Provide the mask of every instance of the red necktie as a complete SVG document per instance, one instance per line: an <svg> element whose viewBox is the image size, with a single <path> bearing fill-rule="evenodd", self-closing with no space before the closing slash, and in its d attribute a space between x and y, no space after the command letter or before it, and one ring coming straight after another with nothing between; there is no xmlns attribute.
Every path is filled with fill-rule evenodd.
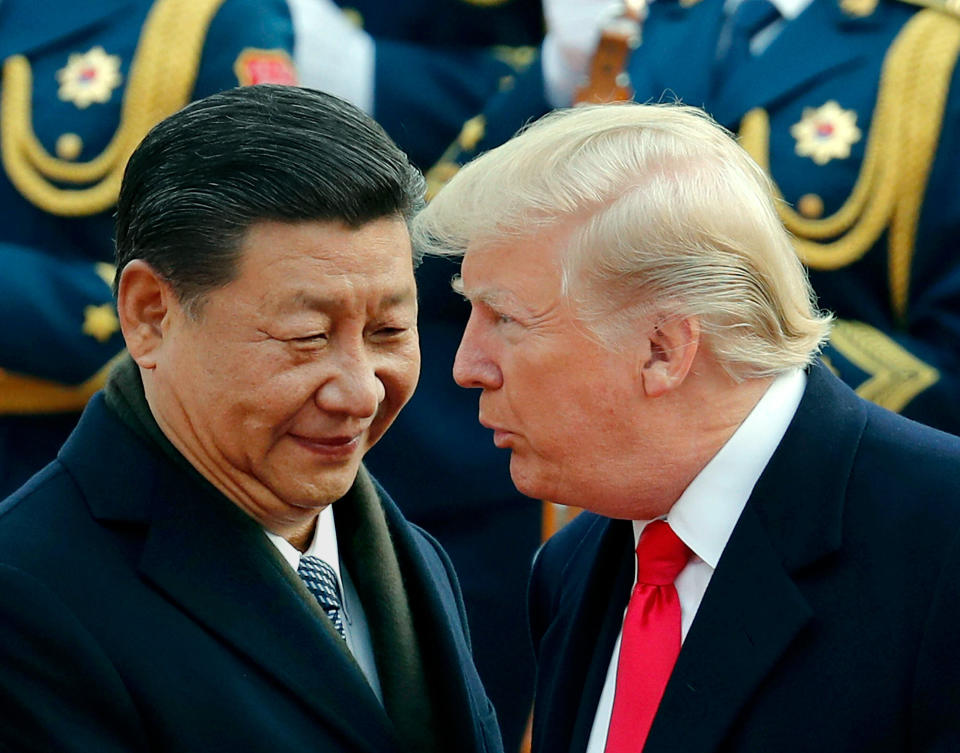
<svg viewBox="0 0 960 753"><path fill-rule="evenodd" d="M681 638L681 609L674 581L691 556L691 552L664 520L650 522L643 530L637 548L638 577L629 601L623 626L616 680L616 688L605 753L641 753L655 714L680 650Z"/></svg>

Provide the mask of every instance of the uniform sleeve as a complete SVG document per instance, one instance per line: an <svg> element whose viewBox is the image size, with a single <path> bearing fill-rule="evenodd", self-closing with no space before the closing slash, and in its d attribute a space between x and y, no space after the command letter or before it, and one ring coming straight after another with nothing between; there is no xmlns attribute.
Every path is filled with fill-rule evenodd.
<svg viewBox="0 0 960 753"><path fill-rule="evenodd" d="M24 395L13 385L23 374L70 387L78 387L95 376L123 347L110 284L113 273L112 265L57 258L40 250L17 244L0 243L0 319L3 323L0 335L0 406L18 400L24 400L23 411L29 408L30 395Z"/></svg>
<svg viewBox="0 0 960 753"><path fill-rule="evenodd" d="M195 84L194 99L199 99L214 93L241 85L264 83L293 84L299 83L293 61L294 32L290 12L284 0L227 0L214 17L208 30Z"/></svg>
<svg viewBox="0 0 960 753"><path fill-rule="evenodd" d="M116 670L88 632L44 585L15 568L0 564L0 749L27 753L53 751L60 753L129 753L148 750L147 739L133 702Z"/></svg>
<svg viewBox="0 0 960 753"><path fill-rule="evenodd" d="M835 324L830 341L823 351L824 361L863 398L917 421L956 434L960 433L960 332L934 334L933 322L912 328L917 334L892 328L885 331L861 321L840 318ZM932 316L948 319L956 315L945 310Z"/></svg>

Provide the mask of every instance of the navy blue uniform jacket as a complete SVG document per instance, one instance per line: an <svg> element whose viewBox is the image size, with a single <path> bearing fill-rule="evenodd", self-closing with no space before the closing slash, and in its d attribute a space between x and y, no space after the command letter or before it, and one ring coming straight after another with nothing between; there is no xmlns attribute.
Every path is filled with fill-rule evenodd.
<svg viewBox="0 0 960 753"><path fill-rule="evenodd" d="M754 489L722 555L683 646L649 734L644 753L805 753L816 750L851 753L960 751L960 502L960 441L897 416L860 399L821 366L812 369L805 394L795 418ZM531 622L538 662L533 748L536 753L584 751L633 576L631 524L584 513L550 540L537 559L531 585Z"/></svg>
<svg viewBox="0 0 960 753"><path fill-rule="evenodd" d="M97 395L57 459L3 505L0 515L0 751L226 751L399 753L402 749L389 718L336 634L306 599L296 576L281 561L258 525L222 497L205 493L191 476L132 432ZM376 485L408 597L428 679L436 691L446 738L459 751L500 753L496 721L471 661L461 598L449 561L433 540L409 524Z"/></svg>

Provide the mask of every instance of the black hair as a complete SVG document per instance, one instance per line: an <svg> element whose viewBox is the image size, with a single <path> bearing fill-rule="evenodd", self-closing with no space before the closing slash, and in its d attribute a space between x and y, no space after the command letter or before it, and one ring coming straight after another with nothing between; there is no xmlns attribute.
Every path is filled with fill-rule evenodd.
<svg viewBox="0 0 960 753"><path fill-rule="evenodd" d="M209 291L229 283L238 273L241 239L255 221L340 221L354 228L376 219L395 216L409 222L423 204L424 182L421 174L374 120L349 103L319 91L290 86L258 85L229 90L198 100L155 125L130 157L124 175L116 212L116 288L124 265L133 259L144 259L169 282L183 305L194 303Z"/></svg>

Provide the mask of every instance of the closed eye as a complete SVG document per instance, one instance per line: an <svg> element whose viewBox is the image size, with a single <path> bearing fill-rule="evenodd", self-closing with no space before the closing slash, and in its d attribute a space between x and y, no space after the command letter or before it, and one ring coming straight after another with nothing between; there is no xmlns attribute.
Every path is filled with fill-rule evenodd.
<svg viewBox="0 0 960 753"><path fill-rule="evenodd" d="M409 327L381 327L376 329L372 332L372 336L381 339L390 339L402 336L409 331Z"/></svg>
<svg viewBox="0 0 960 753"><path fill-rule="evenodd" d="M291 338L288 339L289 342L302 343L313 343L327 341L327 334L322 332L303 336Z"/></svg>

